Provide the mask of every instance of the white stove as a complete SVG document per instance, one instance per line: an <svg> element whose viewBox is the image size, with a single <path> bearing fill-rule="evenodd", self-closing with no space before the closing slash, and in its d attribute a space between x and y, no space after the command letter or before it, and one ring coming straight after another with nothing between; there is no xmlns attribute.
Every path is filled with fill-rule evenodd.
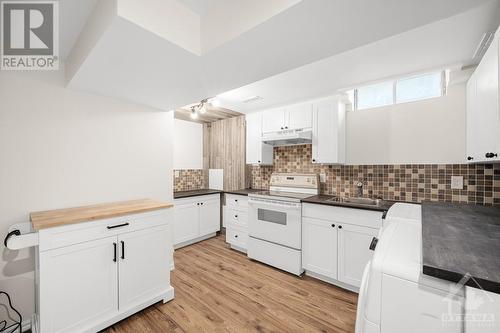
<svg viewBox="0 0 500 333"><path fill-rule="evenodd" d="M319 194L319 176L314 174L272 174L269 191L256 192L249 195L249 233L248 256L253 259L260 261L292 273L298 275L302 274L301 253L301 199Z"/></svg>

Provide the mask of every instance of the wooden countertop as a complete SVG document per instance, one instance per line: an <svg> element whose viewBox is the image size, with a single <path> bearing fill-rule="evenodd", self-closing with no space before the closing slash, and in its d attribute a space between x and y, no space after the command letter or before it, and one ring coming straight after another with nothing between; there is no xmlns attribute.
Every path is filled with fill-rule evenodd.
<svg viewBox="0 0 500 333"><path fill-rule="evenodd" d="M173 204L157 201L150 199L135 200L86 206L71 208L46 211L34 212L30 213L30 219L35 230L37 230L88 221L117 217L131 214L151 211L173 207Z"/></svg>

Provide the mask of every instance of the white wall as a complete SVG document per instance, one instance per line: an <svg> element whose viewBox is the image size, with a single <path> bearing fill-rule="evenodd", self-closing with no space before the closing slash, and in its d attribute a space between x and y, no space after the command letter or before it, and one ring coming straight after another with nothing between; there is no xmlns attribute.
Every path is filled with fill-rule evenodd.
<svg viewBox="0 0 500 333"><path fill-rule="evenodd" d="M9 225L29 220L28 212L98 203L150 197L168 201L172 201L172 141L173 113L107 98L73 91L63 87L64 77L63 72L41 73L2 72L0 74L0 237L2 241L0 247L0 288L11 294L14 304L26 318L33 312L34 297L33 250L10 251L3 247L3 239Z"/></svg>
<svg viewBox="0 0 500 333"><path fill-rule="evenodd" d="M173 165L174 169L203 169L203 127L201 124L192 122L175 119L174 124L174 150L173 148L174 156Z"/></svg>
<svg viewBox="0 0 500 333"><path fill-rule="evenodd" d="M408 164L412 163L427 164L465 163L465 83L449 87L448 94L444 97L371 109L348 112L346 117L347 127L347 164Z"/></svg>

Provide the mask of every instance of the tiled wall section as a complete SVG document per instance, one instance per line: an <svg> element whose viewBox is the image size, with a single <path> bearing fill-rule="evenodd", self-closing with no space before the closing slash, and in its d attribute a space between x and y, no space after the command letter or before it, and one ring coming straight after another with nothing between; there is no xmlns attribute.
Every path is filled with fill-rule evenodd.
<svg viewBox="0 0 500 333"><path fill-rule="evenodd" d="M184 170L174 170L174 191L179 191L196 190L205 188L205 171L201 169L188 169ZM178 177L176 177L176 172L180 173Z"/></svg>
<svg viewBox="0 0 500 333"><path fill-rule="evenodd" d="M364 182L364 197L376 197L380 196L384 199L411 202L421 202L425 200L436 201L473 203L491 205L500 205L500 164L485 164L469 165L465 164L443 165L361 165L334 166L311 164L311 158L312 152L311 145L299 145L301 146L276 147L274 151L274 166L248 166L249 183L254 188L268 188L270 175L274 172L289 173L322 173L326 175L326 183L321 183L321 193L342 196L356 196L356 183L360 180ZM464 190L451 190L451 179L452 175L463 176L464 182Z"/></svg>

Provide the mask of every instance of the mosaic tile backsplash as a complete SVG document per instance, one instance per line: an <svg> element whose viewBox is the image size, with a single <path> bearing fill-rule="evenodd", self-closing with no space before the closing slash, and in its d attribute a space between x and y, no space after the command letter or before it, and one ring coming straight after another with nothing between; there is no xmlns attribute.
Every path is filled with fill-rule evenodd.
<svg viewBox="0 0 500 333"><path fill-rule="evenodd" d="M205 188L205 181L206 177L205 176L206 172L201 169L186 169L182 170L174 170L174 190L175 192L179 191L196 190ZM178 172L179 176L177 178L176 175Z"/></svg>
<svg viewBox="0 0 500 333"><path fill-rule="evenodd" d="M254 188L268 188L270 175L274 172L287 173L317 173L326 175L326 182L321 184L321 193L340 196L356 196L356 184L359 180L364 183L364 197L381 197L386 200L392 200L408 202L434 201L464 203L471 203L500 206L500 164L448 164L372 165L348 165L342 166L320 165L311 163L312 145L300 145L298 146L278 147L274 148L274 161L273 166L247 166L248 183ZM464 185L462 190L451 189L451 176L463 176Z"/></svg>

